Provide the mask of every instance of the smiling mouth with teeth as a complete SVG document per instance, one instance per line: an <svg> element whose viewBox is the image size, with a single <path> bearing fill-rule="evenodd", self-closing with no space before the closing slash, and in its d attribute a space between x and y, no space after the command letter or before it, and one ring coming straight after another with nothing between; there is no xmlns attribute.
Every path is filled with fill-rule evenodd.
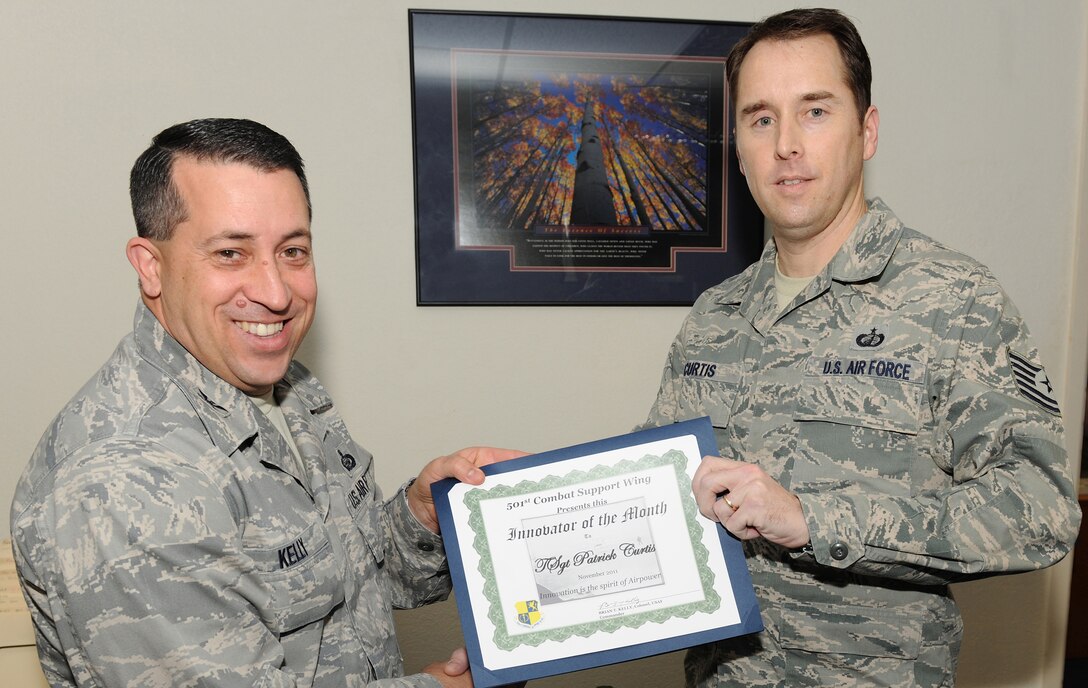
<svg viewBox="0 0 1088 688"><path fill-rule="evenodd" d="M278 333L283 330L284 325L283 321L270 324L240 321L236 321L237 326L242 330L247 333L262 337L270 336Z"/></svg>

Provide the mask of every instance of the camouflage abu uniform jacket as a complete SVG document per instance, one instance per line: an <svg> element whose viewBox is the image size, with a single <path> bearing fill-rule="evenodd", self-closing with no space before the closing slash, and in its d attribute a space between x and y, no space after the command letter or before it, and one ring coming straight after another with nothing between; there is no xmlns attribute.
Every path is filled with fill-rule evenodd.
<svg viewBox="0 0 1088 688"><path fill-rule="evenodd" d="M878 199L826 269L781 313L776 307L774 241L769 243L760 262L700 296L672 346L648 426L709 415L723 456L756 463L799 497L811 535L811 552L790 552L759 538L744 544L767 632L691 650L686 663L689 683L707 686L897 685L910 687L951 685L963 627L946 584L986 573L1039 569L1063 558L1076 536L1080 513L1067 467L1061 417L1021 316L985 267L903 226Z"/></svg>
<svg viewBox="0 0 1088 688"><path fill-rule="evenodd" d="M438 686L430 675L401 678L402 664L390 608L415 606L445 597L451 588L441 541L414 520L402 491L384 504L374 479L371 455L354 442L324 389L306 369L294 362L276 392L306 469L301 476L282 436L245 395L204 368L165 331L141 303L136 314L134 331L48 428L17 487L11 519L17 567L36 627L38 651L46 674L53 686Z"/></svg>

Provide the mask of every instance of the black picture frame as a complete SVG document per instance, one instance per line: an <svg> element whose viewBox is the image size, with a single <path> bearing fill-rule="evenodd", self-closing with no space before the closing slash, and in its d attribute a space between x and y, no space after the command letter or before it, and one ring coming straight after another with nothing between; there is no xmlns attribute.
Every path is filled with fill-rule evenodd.
<svg viewBox="0 0 1088 688"><path fill-rule="evenodd" d="M409 10L418 305L691 305L702 291L743 270L759 257L763 243L763 218L741 176L730 134L732 128L724 61L732 45L747 33L751 23L515 13Z"/></svg>

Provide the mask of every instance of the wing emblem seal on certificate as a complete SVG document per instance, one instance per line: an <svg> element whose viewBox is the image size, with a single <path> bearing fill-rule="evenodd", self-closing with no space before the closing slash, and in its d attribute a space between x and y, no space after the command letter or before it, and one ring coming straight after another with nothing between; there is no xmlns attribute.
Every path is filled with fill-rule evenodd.
<svg viewBox="0 0 1088 688"><path fill-rule="evenodd" d="M528 600L516 602L517 616L517 622L525 626L531 627L539 623L541 617L538 600Z"/></svg>
<svg viewBox="0 0 1088 688"><path fill-rule="evenodd" d="M484 467L485 483L478 487L447 480L433 486L475 684L483 688L637 658L763 629L740 543L698 512L689 484L703 454L718 454L710 421L703 418Z"/></svg>

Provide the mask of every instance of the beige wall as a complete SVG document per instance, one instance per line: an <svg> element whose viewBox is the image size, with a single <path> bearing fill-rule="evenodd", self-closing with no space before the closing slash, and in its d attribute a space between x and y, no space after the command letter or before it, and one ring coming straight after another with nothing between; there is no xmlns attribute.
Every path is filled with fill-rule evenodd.
<svg viewBox="0 0 1088 688"><path fill-rule="evenodd" d="M316 246L322 290L319 319L301 356L325 379L357 439L379 456L379 480L388 491L436 455L472 443L486 443L542 450L627 431L643 418L654 394L666 349L684 314L683 308L421 308L415 307L412 171L406 1L97 2L6 0L0 8L0 203L5 228L0 285L6 323L0 342L8 390L0 402L0 494L2 531L17 476L50 417L103 360L130 325L137 289L121 249L132 231L126 192L127 170L153 134L170 123L200 116L246 116L262 121L292 138L307 159L315 207ZM878 155L868 166L868 191L885 199L905 222L979 258L993 268L1030 322L1074 430L1082 416L1086 353L1085 110L1088 9L1085 0L834 3L856 19L872 55L882 125ZM999 579L958 589L968 623L961 686L1058 686L1068 571L1050 572ZM523 10L750 21L793 4L769 0L601 0L591 6L572 0L516 3ZM451 603L435 611L405 613L399 617L410 667L458 640ZM668 686L678 684L678 654L618 668L581 674L550 685ZM500 10L515 2L430 0L417 7Z"/></svg>

